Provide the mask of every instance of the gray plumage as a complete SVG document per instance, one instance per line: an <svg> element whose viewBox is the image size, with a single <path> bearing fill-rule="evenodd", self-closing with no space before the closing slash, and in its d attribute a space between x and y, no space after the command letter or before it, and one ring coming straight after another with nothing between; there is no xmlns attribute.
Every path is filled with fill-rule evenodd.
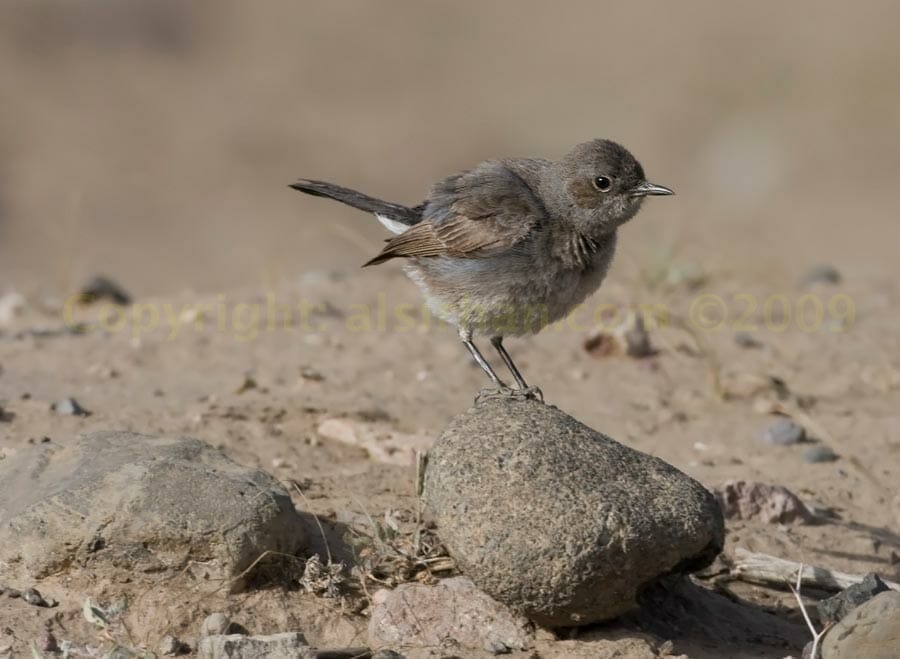
<svg viewBox="0 0 900 659"><path fill-rule="evenodd" d="M303 179L290 186L305 193L332 198L375 215L397 235L388 239L383 251L364 265L372 265L403 257L405 271L420 288L433 313L457 327L464 344L497 386L508 390L472 342L473 335L488 335L522 390L528 387L502 345L502 336L533 333L562 318L598 288L606 274L615 251L617 229L637 213L645 196L673 194L670 189L647 182L641 165L624 147L605 139L581 143L561 160L522 158L486 161L470 170L449 176L433 186L424 202L414 207L386 202L337 185Z"/></svg>

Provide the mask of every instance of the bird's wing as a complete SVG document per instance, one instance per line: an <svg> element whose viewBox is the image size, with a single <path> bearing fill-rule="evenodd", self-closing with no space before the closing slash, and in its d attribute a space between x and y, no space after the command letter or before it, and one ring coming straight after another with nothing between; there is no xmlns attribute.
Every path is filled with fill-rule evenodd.
<svg viewBox="0 0 900 659"><path fill-rule="evenodd" d="M516 245L532 232L546 214L543 205L524 179L503 162L491 160L470 171L449 177L434 186L425 205L423 221L389 240L380 254L364 265L373 265L396 257L431 257L445 255L460 258L483 258Z"/></svg>

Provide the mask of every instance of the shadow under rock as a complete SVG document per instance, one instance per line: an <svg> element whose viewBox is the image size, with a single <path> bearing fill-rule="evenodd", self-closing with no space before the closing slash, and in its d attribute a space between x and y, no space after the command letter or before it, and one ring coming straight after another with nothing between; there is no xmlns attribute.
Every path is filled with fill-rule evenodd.
<svg viewBox="0 0 900 659"><path fill-rule="evenodd" d="M808 631L804 625L788 621L750 602L732 599L697 584L689 578L669 577L650 587L640 596L640 609L613 622L591 627L579 634L579 640L604 637L612 630L626 629L635 632L649 633L673 644L672 655L686 654L693 659L720 659L724 656L734 659L745 657L761 658L770 657L779 659L787 654L799 654L810 639Z"/></svg>
<svg viewBox="0 0 900 659"><path fill-rule="evenodd" d="M318 518L313 514L298 509L306 533L307 543L295 557L282 554L262 554L245 572L244 590L264 589L274 587L290 590L299 590L302 586L308 560L317 555L323 570L327 571L329 566L343 564L343 569L339 571L345 579L356 564L354 548L346 541L350 529L346 524L332 520ZM321 576L323 585L328 582L324 572Z"/></svg>
<svg viewBox="0 0 900 659"><path fill-rule="evenodd" d="M306 555L310 556L317 554L323 562L327 562L330 558L333 563L342 563L349 572L356 564L356 550L347 540L351 535L351 528L347 524L331 519L324 519L308 512L298 511L307 529L307 534L309 541Z"/></svg>

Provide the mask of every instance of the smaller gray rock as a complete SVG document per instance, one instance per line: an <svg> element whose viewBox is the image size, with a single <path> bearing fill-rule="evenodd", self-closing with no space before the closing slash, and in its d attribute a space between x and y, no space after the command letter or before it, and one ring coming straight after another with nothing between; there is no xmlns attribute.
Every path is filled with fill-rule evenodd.
<svg viewBox="0 0 900 659"><path fill-rule="evenodd" d="M236 634L207 636L201 640L198 646L198 659L306 659L309 655L310 648L306 643L304 636L298 632L289 632L265 636L248 636Z"/></svg>
<svg viewBox="0 0 900 659"><path fill-rule="evenodd" d="M466 577L452 577L432 586L411 583L399 585L395 590L380 589L373 597L374 604L368 629L368 645L374 649L389 647L402 649L440 647L444 641L451 640L459 649L476 650L504 648L504 651L528 649L533 643L533 633L528 622L480 590Z"/></svg>
<svg viewBox="0 0 900 659"><path fill-rule="evenodd" d="M92 413L83 407L73 398L65 398L53 404L50 409L56 413L56 414L66 416L90 416Z"/></svg>
<svg viewBox="0 0 900 659"><path fill-rule="evenodd" d="M777 419L765 428L761 434L761 438L765 443L773 445L786 446L795 444L806 440L806 432L805 428L791 419L784 417Z"/></svg>
<svg viewBox="0 0 900 659"><path fill-rule="evenodd" d="M806 450L803 454L803 459L808 463L822 463L833 462L839 459L839 457L830 447L823 445L816 445Z"/></svg>
<svg viewBox="0 0 900 659"><path fill-rule="evenodd" d="M857 607L871 599L878 594L890 590L875 572L867 574L861 582L852 585L835 595L820 602L817 607L821 618L826 621L837 622L842 619Z"/></svg>
<svg viewBox="0 0 900 659"><path fill-rule="evenodd" d="M204 620L201 626L201 636L204 637L216 635L226 635L231 624L229 617L225 614L220 612L214 612L207 616Z"/></svg>
<svg viewBox="0 0 900 659"><path fill-rule="evenodd" d="M788 489L782 486L746 481L729 481L713 490L726 519L759 520L770 523L789 523L794 521L811 522L815 516L800 499Z"/></svg>
<svg viewBox="0 0 900 659"><path fill-rule="evenodd" d="M841 273L833 265L823 264L814 267L809 270L801 277L800 284L804 287L809 287L818 284L837 285L841 283L842 279Z"/></svg>
<svg viewBox="0 0 900 659"><path fill-rule="evenodd" d="M900 592L890 591L881 593L855 609L829 630L824 639L821 650L821 659L898 659L900 646Z"/></svg>

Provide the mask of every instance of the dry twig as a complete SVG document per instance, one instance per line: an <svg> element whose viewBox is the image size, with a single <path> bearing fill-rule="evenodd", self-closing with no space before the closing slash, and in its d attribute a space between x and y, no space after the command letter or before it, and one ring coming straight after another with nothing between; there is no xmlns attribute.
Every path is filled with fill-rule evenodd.
<svg viewBox="0 0 900 659"><path fill-rule="evenodd" d="M794 574L798 575L798 590L801 585L828 591L840 591L863 580L864 576L845 573L821 567L811 566L761 553L754 553L738 547L735 551L735 558L730 569L731 577L754 583L781 586L792 581ZM886 580L884 583L891 589L900 591L900 585Z"/></svg>

